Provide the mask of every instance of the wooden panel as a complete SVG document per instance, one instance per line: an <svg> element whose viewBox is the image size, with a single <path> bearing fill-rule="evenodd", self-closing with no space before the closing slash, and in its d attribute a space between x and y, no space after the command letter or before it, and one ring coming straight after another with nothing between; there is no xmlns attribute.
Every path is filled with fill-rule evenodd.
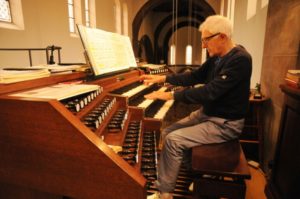
<svg viewBox="0 0 300 199"><path fill-rule="evenodd" d="M285 85L281 85L281 89L285 94L285 100L283 105L283 109L281 117L281 121L274 159L274 163L272 167L271 176L268 181L266 188L266 193L268 198L273 199L300 198L300 189L299 191L300 184L299 180L300 176L299 167L300 169L300 158L299 154L300 150L300 144L299 146L300 136L299 132L300 126L300 89L296 89Z"/></svg>
<svg viewBox="0 0 300 199"><path fill-rule="evenodd" d="M35 189L27 188L20 186L16 186L16 185L1 183L0 181L0 198L11 199L63 199L63 196L49 193L43 192Z"/></svg>
<svg viewBox="0 0 300 199"><path fill-rule="evenodd" d="M193 199L214 198L225 198L240 199L244 199L245 197L246 186L244 182L243 181L239 182L227 181L222 181L210 179L200 178L195 180L194 190L195 188L195 190Z"/></svg>
<svg viewBox="0 0 300 199"><path fill-rule="evenodd" d="M92 81L93 84L97 84L101 86L106 90L104 91L111 91L137 81L139 80L139 74L140 76L143 72L139 70L135 70L128 72L113 76Z"/></svg>
<svg viewBox="0 0 300 199"><path fill-rule="evenodd" d="M120 198L121 194L123 198L146 198L145 180L140 173L128 164L116 154L97 136L79 121L79 119L71 113L61 104L57 100L47 101L29 99L17 100L19 99L2 98L0 101L1 108L0 117L1 128L0 135L0 178L2 182L13 184L55 194L69 196L73 198Z"/></svg>
<svg viewBox="0 0 300 199"><path fill-rule="evenodd" d="M245 120L245 125L241 134L240 139L243 149L247 159L250 159L258 162L262 165L263 165L264 159L264 155L263 151L264 147L264 137L263 126L264 120L263 122L264 107L269 100L269 98L264 97L263 95L261 99L254 99L254 93L251 93L250 98L249 96L250 103L248 111Z"/></svg>

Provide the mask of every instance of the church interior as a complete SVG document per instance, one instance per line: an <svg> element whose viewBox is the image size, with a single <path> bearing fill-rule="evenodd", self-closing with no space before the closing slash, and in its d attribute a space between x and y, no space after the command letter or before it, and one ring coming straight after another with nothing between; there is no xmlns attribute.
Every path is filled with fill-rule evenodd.
<svg viewBox="0 0 300 199"><path fill-rule="evenodd" d="M236 199L289 199L300 198L300 135L300 2L296 0L88 0L0 0L0 182L0 198L13 199L105 199L145 199L156 190L153 182L157 179L156 166L162 143L160 132L167 126L197 110L202 105L160 100L145 102L144 94L165 88L163 84L146 87L139 81L142 74L163 75L190 73L200 68L210 57L204 46L199 27L210 15L221 15L227 17L233 24L233 42L246 48L252 58L252 73L250 82L249 105L243 130L237 142L192 149L192 171L181 168L173 197L179 199L229 198Z"/></svg>

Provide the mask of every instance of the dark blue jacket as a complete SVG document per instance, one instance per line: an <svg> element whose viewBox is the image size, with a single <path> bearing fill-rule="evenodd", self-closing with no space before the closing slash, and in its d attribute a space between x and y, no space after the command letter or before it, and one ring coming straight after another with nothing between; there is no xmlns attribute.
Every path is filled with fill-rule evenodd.
<svg viewBox="0 0 300 199"><path fill-rule="evenodd" d="M244 118L248 108L250 88L250 81L252 70L252 60L250 54L241 46L234 47L234 48L222 58L216 57L209 58L199 69L192 72L172 75L167 76L166 81L171 84L181 86L192 86L198 84L205 84L204 86L196 88L190 88L179 92L175 92L173 99L187 103L199 103L203 105L204 113L209 116L214 116L232 120Z"/></svg>

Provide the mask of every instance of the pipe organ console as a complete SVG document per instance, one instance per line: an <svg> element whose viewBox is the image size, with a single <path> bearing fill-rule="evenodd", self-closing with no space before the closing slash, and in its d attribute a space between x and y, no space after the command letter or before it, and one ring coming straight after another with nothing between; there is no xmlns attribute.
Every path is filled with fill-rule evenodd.
<svg viewBox="0 0 300 199"><path fill-rule="evenodd" d="M85 74L79 73L59 75L17 83L0 85L0 121L1 125L0 138L0 198L76 198L139 199L145 199L148 194L154 191L153 181L157 179L157 160L159 156L158 148L160 137L160 130L164 117L172 105L174 101L145 100L142 96L147 93L157 90L175 89L165 86L161 87L157 85L146 86L139 82L139 76L144 72L137 70L130 71L85 82L87 84L99 85L99 89L92 92L85 93L62 100L21 97L12 96L11 94L59 83L65 81L86 80ZM182 167L174 194L175 198L192 198L191 192L188 191L188 187L192 180L191 174Z"/></svg>
<svg viewBox="0 0 300 199"><path fill-rule="evenodd" d="M78 112L82 109L98 96L103 90L103 89L101 86L99 89L91 92L85 93L81 95L65 99L60 102L65 105L66 108L73 112Z"/></svg>

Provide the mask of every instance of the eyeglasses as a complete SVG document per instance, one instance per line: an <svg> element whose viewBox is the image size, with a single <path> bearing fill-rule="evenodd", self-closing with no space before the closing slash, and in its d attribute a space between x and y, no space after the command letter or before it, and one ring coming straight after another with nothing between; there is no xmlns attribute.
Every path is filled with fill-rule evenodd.
<svg viewBox="0 0 300 199"><path fill-rule="evenodd" d="M208 42L209 41L214 37L222 33L216 33L212 35L201 39L201 41L203 44L207 44Z"/></svg>

